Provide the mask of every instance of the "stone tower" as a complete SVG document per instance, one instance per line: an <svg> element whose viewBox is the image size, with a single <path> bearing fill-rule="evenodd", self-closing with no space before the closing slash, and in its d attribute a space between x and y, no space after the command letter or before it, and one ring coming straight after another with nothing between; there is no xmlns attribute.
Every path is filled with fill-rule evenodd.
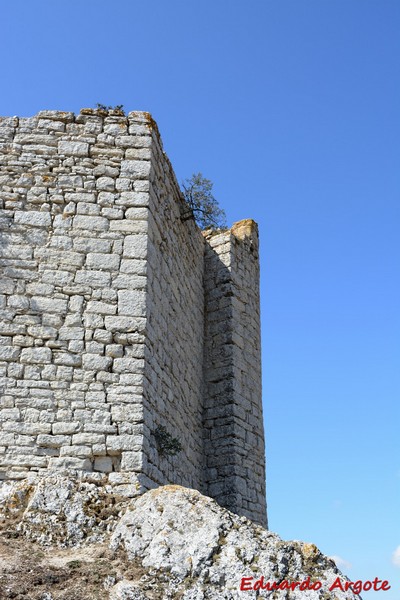
<svg viewBox="0 0 400 600"><path fill-rule="evenodd" d="M250 220L241 221L227 231L201 232L193 220L181 218L188 212L152 117L144 112L119 113L84 109L78 114L46 110L31 118L0 118L0 236L2 277L0 283L0 479L16 479L55 470L90 472L129 494L171 482L198 489L231 510L266 526L264 451L261 397L258 236L256 224Z"/></svg>

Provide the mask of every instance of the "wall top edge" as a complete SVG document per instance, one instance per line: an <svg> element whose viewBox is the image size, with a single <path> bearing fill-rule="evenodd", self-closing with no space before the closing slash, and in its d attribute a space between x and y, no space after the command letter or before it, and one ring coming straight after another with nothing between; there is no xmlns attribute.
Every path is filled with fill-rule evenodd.
<svg viewBox="0 0 400 600"><path fill-rule="evenodd" d="M233 224L230 228L224 229L207 229L202 232L207 241L219 236L228 238L232 236L241 241L248 239L255 241L258 241L258 224L252 219L243 219Z"/></svg>
<svg viewBox="0 0 400 600"><path fill-rule="evenodd" d="M3 120L16 119L44 119L61 121L67 123L72 122L81 116L93 116L102 118L113 117L120 117L133 121L148 124L151 128L158 129L155 121L150 113L145 111L130 111L129 113L125 114L123 110L115 109L106 110L93 108L81 108L79 114L67 111L51 110L43 110L34 115L29 117L13 116L0 116L0 125Z"/></svg>

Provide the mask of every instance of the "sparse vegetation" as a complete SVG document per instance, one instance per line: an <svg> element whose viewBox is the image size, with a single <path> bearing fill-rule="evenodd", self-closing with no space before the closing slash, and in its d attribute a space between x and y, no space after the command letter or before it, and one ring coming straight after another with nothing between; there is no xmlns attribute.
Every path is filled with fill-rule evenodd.
<svg viewBox="0 0 400 600"><path fill-rule="evenodd" d="M118 105L114 106L108 105L109 106L100 103L96 103L96 109L99 110L106 112L113 111L117 112L125 116L124 105Z"/></svg>
<svg viewBox="0 0 400 600"><path fill-rule="evenodd" d="M192 177L183 181L182 184L183 195L188 206L188 212L181 217L185 221L193 217L201 229L205 229L226 228L226 218L225 211L220 207L218 202L212 193L213 184L211 180L205 178L201 173L192 174Z"/></svg>
<svg viewBox="0 0 400 600"><path fill-rule="evenodd" d="M170 455L171 456L175 455L182 450L182 446L178 439L173 437L166 429L164 426L160 425L153 432L156 442L156 446L159 453L162 456Z"/></svg>

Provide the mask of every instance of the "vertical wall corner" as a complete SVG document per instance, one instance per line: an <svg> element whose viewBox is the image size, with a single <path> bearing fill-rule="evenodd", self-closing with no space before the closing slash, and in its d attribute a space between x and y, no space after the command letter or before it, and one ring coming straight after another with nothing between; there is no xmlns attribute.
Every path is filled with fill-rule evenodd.
<svg viewBox="0 0 400 600"><path fill-rule="evenodd" d="M231 230L206 234L205 267L205 331L204 354L204 420L205 474L207 493L227 508L266 526L265 469L264 440L261 392L260 302L259 293L258 228L254 221L249 219L235 223Z"/></svg>

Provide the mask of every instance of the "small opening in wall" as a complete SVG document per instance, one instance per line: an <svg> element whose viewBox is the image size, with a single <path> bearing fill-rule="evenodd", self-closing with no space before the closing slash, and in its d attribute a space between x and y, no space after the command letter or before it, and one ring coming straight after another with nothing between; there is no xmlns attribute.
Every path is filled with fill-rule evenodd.
<svg viewBox="0 0 400 600"><path fill-rule="evenodd" d="M115 471L121 471L121 455L115 455L113 456L101 456L95 458L93 467L95 471L99 472L108 473Z"/></svg>
<svg viewBox="0 0 400 600"><path fill-rule="evenodd" d="M118 473L121 469L121 455L117 456L113 456L112 459L112 463L113 471L118 471Z"/></svg>

